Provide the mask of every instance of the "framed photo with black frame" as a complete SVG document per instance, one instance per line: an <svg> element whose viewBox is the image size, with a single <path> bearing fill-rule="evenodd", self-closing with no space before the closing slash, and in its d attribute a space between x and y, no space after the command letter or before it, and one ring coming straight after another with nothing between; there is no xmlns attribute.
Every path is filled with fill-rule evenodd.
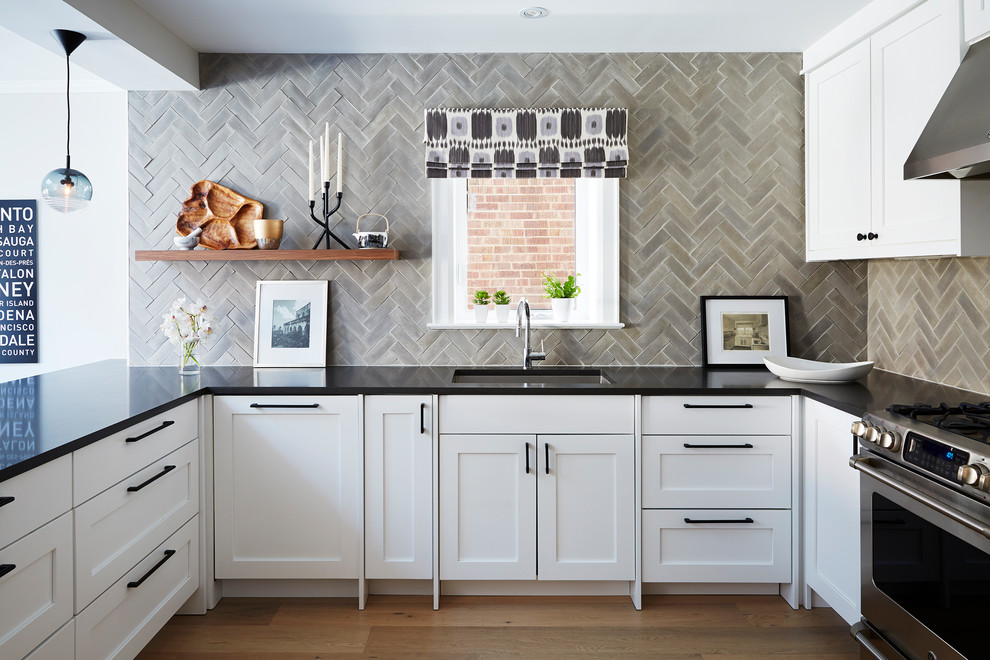
<svg viewBox="0 0 990 660"><path fill-rule="evenodd" d="M701 296L702 366L708 368L737 368L763 366L763 357L771 355L789 356L789 338L788 297L782 296Z"/></svg>
<svg viewBox="0 0 990 660"><path fill-rule="evenodd" d="M254 350L254 367L326 367L326 357L329 282L323 280L311 281L283 280L279 281L258 281L256 291Z"/></svg>

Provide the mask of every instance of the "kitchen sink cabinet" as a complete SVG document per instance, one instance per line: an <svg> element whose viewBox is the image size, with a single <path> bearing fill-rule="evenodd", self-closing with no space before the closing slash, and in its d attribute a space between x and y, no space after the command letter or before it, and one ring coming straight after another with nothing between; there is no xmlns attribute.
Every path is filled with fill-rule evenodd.
<svg viewBox="0 0 990 660"><path fill-rule="evenodd" d="M215 558L216 578L359 578L362 534L362 439L360 431L361 413L358 396L284 396L272 397L220 396L214 398L214 442Z"/></svg>
<svg viewBox="0 0 990 660"><path fill-rule="evenodd" d="M819 66L812 64L806 75L807 261L944 255L959 256L984 256L990 254L990 233L982 221L962 212L962 190L958 181L932 180L904 181L903 166L961 59L959 0L930 0L879 27L867 39L861 40Z"/></svg>
<svg viewBox="0 0 990 660"><path fill-rule="evenodd" d="M851 625L860 620L860 501L858 472L849 466L849 457L856 452L850 429L851 424L859 418L805 397L804 412L803 558L806 587L819 596ZM806 589L804 603L810 607L813 602L812 594Z"/></svg>
<svg viewBox="0 0 990 660"><path fill-rule="evenodd" d="M364 397L365 469L365 577L369 579L431 579L433 575L433 494L434 452L432 415L434 408L431 396L394 396L377 395Z"/></svg>
<svg viewBox="0 0 990 660"><path fill-rule="evenodd" d="M504 435L441 435L440 445L440 579L509 580L635 580L634 443L632 435Z"/></svg>

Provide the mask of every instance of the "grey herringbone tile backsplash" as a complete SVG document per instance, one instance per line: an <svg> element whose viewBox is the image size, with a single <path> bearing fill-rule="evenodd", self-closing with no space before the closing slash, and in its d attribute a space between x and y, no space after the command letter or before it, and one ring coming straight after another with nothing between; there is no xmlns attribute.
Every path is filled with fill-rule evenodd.
<svg viewBox="0 0 990 660"><path fill-rule="evenodd" d="M130 355L133 364L173 364L176 351L156 330L172 297L203 295L225 316L220 336L205 356L207 364L251 364L256 279L326 279L331 282L330 343L332 364L504 364L518 361L520 344L509 331L430 331L430 197L423 164L422 126L424 106L495 107L628 106L631 167L621 186L621 317L625 330L540 331L552 363L685 365L700 363L699 296L709 294L791 295L792 354L841 362L865 357L868 271L862 262L807 264L804 260L803 97L799 54L704 54L359 55L202 55L202 91L193 93L130 93L130 249L169 249L177 214L191 184L200 179L216 180L266 204L266 217L288 218L283 248L311 247L318 233L308 217L304 148L327 122L346 137L345 199L338 234L349 234L357 216L368 211L386 214L392 222L392 240L403 256L398 262L130 263Z"/></svg>
<svg viewBox="0 0 990 660"><path fill-rule="evenodd" d="M990 392L990 258L945 258L925 260L875 260L869 265L869 353L878 368L983 393Z"/></svg>

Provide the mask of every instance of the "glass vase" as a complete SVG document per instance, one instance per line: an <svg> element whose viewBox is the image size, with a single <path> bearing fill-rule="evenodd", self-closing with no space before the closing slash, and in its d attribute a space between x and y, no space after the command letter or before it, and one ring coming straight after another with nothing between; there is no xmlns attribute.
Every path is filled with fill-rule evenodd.
<svg viewBox="0 0 990 660"><path fill-rule="evenodd" d="M180 359L179 370L181 375L198 375L200 372L199 341L189 341L179 343L180 351Z"/></svg>

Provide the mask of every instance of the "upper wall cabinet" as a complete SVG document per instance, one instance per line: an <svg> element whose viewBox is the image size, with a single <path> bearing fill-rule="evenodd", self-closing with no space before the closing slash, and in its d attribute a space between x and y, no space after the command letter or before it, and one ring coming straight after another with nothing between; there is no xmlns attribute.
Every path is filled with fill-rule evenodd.
<svg viewBox="0 0 990 660"><path fill-rule="evenodd" d="M806 73L807 261L944 255L976 256L986 241L970 240L972 232L987 232L962 221L959 181L938 180L904 181L903 165L961 60L960 9L959 0L929 0L887 23Z"/></svg>
<svg viewBox="0 0 990 660"><path fill-rule="evenodd" d="M990 0L963 0L964 10L964 30L965 40L970 43L980 40L990 35Z"/></svg>

